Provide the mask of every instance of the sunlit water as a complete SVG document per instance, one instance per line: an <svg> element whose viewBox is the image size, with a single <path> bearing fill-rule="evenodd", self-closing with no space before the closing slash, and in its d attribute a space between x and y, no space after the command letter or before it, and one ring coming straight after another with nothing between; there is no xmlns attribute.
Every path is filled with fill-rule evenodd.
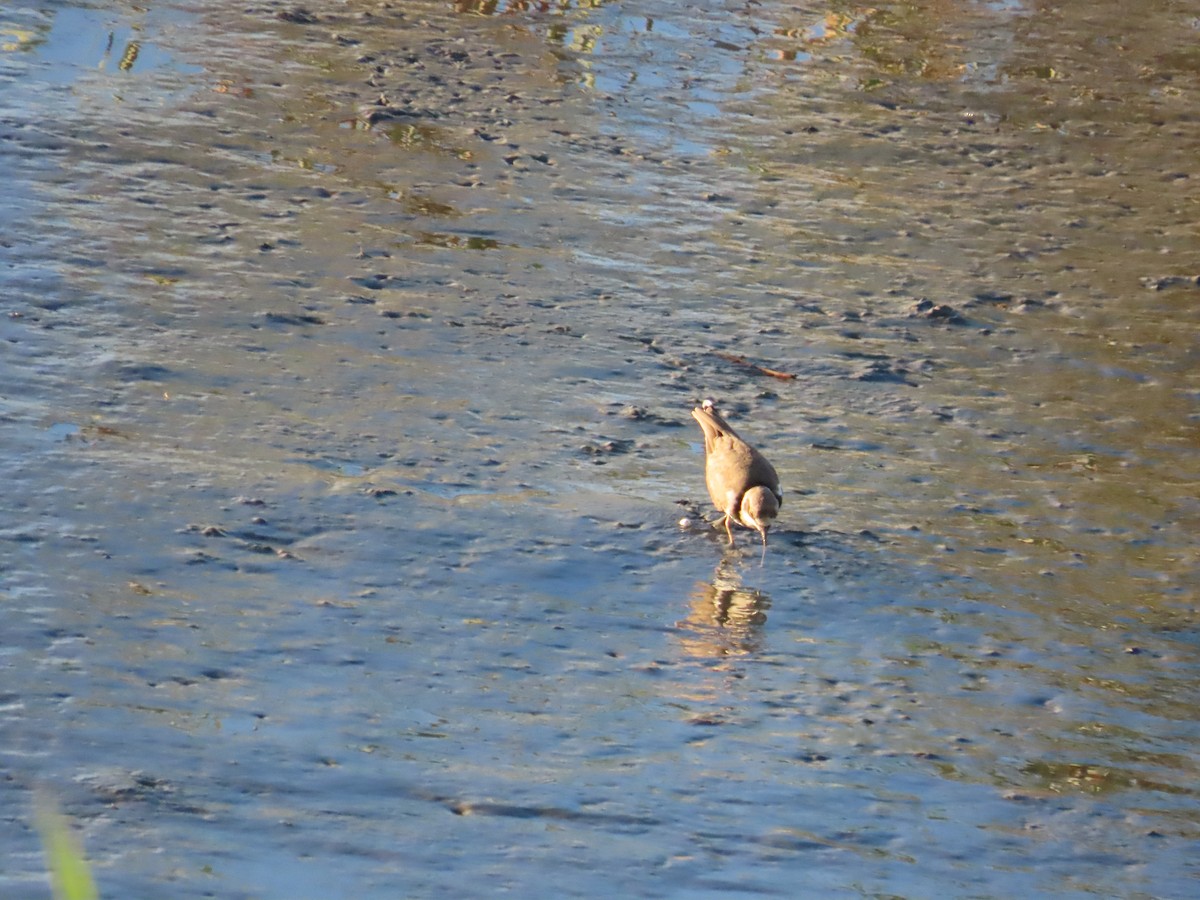
<svg viewBox="0 0 1200 900"><path fill-rule="evenodd" d="M1039 9L1015 3L838 8L769 4L410 3L385 7L60 5L0 15L0 153L7 176L1 244L0 618L1 894L48 895L31 816L35 791L53 796L78 827L105 897L694 896L1192 896L1196 886L1198 421L1195 151L1200 18L1165 3L1131 16L1120 3ZM714 395L782 473L786 501L763 566L754 541L677 525L707 506L693 402Z"/></svg>

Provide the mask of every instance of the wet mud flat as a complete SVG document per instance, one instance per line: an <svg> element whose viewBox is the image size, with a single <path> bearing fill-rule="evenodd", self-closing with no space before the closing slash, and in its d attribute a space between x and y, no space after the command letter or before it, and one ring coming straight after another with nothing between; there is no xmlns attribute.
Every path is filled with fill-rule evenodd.
<svg viewBox="0 0 1200 900"><path fill-rule="evenodd" d="M3 782L0 893L40 897L44 875L30 814L33 790L50 792L80 829L105 896L441 896L490 887L533 895L1187 896L1196 874L1196 425L1193 147L1198 85L1178 11L1129 23L1114 3L1079 12L962 8L936 17L896 6L840 17L815 8L403 3L106 12L90 21L100 34L138 34L146 65L64 76L49 48L5 57L0 143L21 223L2 233L3 444ZM764 565L751 538L676 524L707 506L693 403L711 394L777 466L787 493ZM21 29L56 41L51 14Z"/></svg>

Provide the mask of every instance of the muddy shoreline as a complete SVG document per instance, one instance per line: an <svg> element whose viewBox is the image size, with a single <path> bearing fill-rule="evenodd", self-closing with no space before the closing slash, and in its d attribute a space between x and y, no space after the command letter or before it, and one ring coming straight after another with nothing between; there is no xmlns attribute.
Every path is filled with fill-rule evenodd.
<svg viewBox="0 0 1200 900"><path fill-rule="evenodd" d="M0 250L4 510L0 528L3 790L1 894L40 896L45 876L28 812L34 789L52 792L80 831L105 896L439 896L486 883L534 896L892 894L1184 897L1194 880L1195 794L1196 375L1194 23L1166 4L1132 22L1117 3L1061 11L1008 5L836 13L803 6L413 3L59 9L9 23L18 49L0 52L0 154L13 181ZM751 540L729 553L721 535L676 525L707 505L693 402L714 395L780 470L786 499L765 566Z"/></svg>

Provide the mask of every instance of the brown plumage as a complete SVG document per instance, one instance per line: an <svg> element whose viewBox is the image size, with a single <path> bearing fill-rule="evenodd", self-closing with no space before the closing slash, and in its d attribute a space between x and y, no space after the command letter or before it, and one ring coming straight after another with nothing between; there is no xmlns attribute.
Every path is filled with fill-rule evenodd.
<svg viewBox="0 0 1200 900"><path fill-rule="evenodd" d="M779 479L772 465L734 431L717 411L712 400L706 400L701 406L693 409L692 414L703 431L705 442L705 475L710 498L724 518L720 521L725 525L731 546L734 542L730 522L756 530L761 534L765 556L768 530L782 504L782 493Z"/></svg>

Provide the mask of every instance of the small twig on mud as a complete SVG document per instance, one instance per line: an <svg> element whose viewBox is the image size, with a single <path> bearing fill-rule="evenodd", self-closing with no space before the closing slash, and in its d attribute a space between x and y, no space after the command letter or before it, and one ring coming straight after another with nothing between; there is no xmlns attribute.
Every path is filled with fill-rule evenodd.
<svg viewBox="0 0 1200 900"><path fill-rule="evenodd" d="M783 380L794 380L797 376L793 374L780 371L765 367L749 361L746 358L732 354L719 351L711 351L715 356L738 365L752 369L764 375Z"/></svg>

